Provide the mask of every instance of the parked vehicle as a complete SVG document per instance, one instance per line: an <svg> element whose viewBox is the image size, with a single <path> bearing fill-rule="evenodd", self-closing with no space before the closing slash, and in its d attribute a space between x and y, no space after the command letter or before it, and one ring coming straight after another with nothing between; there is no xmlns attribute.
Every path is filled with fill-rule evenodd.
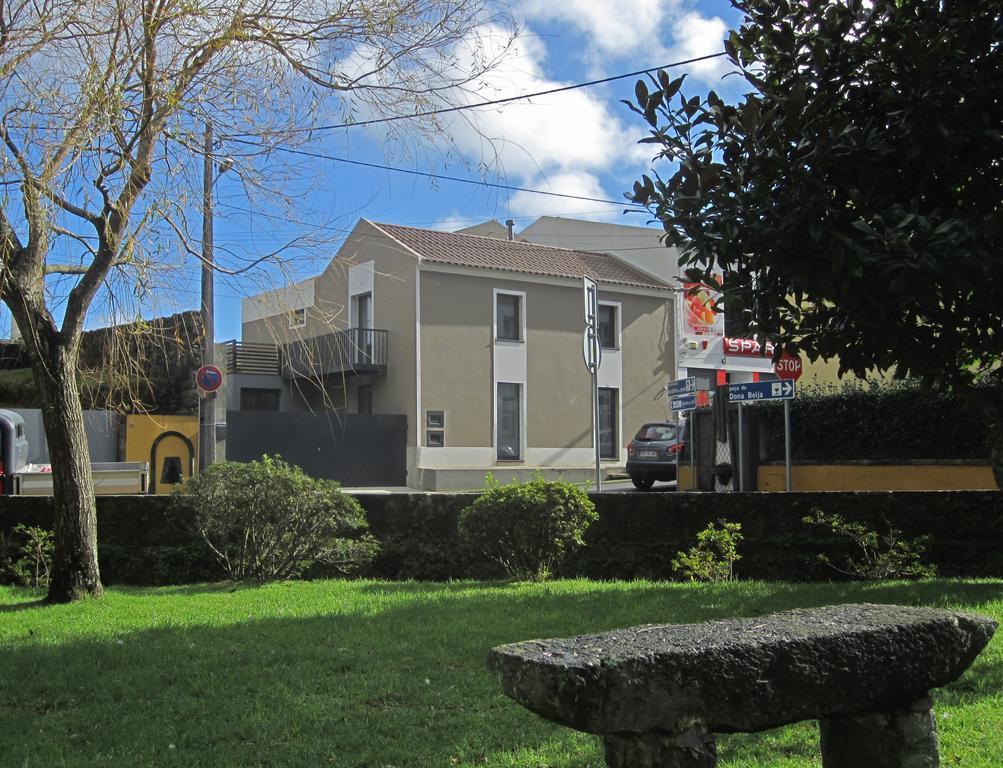
<svg viewBox="0 0 1003 768"><path fill-rule="evenodd" d="M669 422L643 424L627 446L627 457L626 470L636 489L648 491L656 481L674 481L677 476L677 459L686 444L679 439L677 423Z"/></svg>
<svg viewBox="0 0 1003 768"><path fill-rule="evenodd" d="M23 417L12 411L0 409L0 495L53 495L51 464L28 464L29 446ZM148 493L149 464L145 462L101 462L91 464L95 493L99 495L139 494Z"/></svg>

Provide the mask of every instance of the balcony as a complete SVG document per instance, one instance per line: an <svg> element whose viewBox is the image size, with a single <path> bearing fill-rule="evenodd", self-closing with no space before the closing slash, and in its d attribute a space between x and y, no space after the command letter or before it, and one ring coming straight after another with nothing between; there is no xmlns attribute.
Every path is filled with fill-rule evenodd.
<svg viewBox="0 0 1003 768"><path fill-rule="evenodd" d="M225 358L226 374L278 375L282 372L280 349L276 345L257 343L244 343L233 340L225 343Z"/></svg>
<svg viewBox="0 0 1003 768"><path fill-rule="evenodd" d="M380 329L351 328L333 333L292 342L282 348L282 376L287 379L298 377L314 377L335 374L385 373L387 368L389 345L389 331Z"/></svg>

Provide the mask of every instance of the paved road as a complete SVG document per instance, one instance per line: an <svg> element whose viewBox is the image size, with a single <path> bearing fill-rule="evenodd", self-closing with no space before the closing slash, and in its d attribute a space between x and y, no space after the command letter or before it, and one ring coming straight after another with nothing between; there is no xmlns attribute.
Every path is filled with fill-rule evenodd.
<svg viewBox="0 0 1003 768"><path fill-rule="evenodd" d="M361 488L345 487L341 490L354 495L382 495L396 493L420 493L424 492L404 487L367 487ZM629 479L623 480L603 480L603 492L614 493L646 493L635 488ZM649 493L676 492L676 481L671 482L655 482ZM451 493L451 491L443 491L441 492L425 492L428 493ZM591 490L594 485L590 484L586 490Z"/></svg>
<svg viewBox="0 0 1003 768"><path fill-rule="evenodd" d="M646 493L635 488L630 480L607 480L602 483L603 492L618 493ZM675 481L669 482L655 482L649 493L674 492L678 489Z"/></svg>

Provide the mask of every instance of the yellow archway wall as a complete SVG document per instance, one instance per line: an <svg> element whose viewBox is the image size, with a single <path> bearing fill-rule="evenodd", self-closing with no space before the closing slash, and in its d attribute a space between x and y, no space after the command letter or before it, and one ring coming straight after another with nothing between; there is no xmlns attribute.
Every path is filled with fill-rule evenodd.
<svg viewBox="0 0 1003 768"><path fill-rule="evenodd" d="M180 469L180 479L187 479L197 464L198 420L196 415L131 414L126 417L125 438L125 461L150 461L150 491L157 494L169 494L176 484L168 481L177 476L173 468ZM151 456L156 442L156 457ZM169 461L174 468L167 466ZM155 457L156 466L152 463ZM165 475L165 466L168 471Z"/></svg>

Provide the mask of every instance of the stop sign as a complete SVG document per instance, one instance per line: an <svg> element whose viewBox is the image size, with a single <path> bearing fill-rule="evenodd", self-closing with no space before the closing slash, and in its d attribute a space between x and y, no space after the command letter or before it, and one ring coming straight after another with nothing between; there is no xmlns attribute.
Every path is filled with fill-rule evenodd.
<svg viewBox="0 0 1003 768"><path fill-rule="evenodd" d="M780 379L785 380L796 381L801 377L803 368L801 359L785 351L774 364L774 372Z"/></svg>

